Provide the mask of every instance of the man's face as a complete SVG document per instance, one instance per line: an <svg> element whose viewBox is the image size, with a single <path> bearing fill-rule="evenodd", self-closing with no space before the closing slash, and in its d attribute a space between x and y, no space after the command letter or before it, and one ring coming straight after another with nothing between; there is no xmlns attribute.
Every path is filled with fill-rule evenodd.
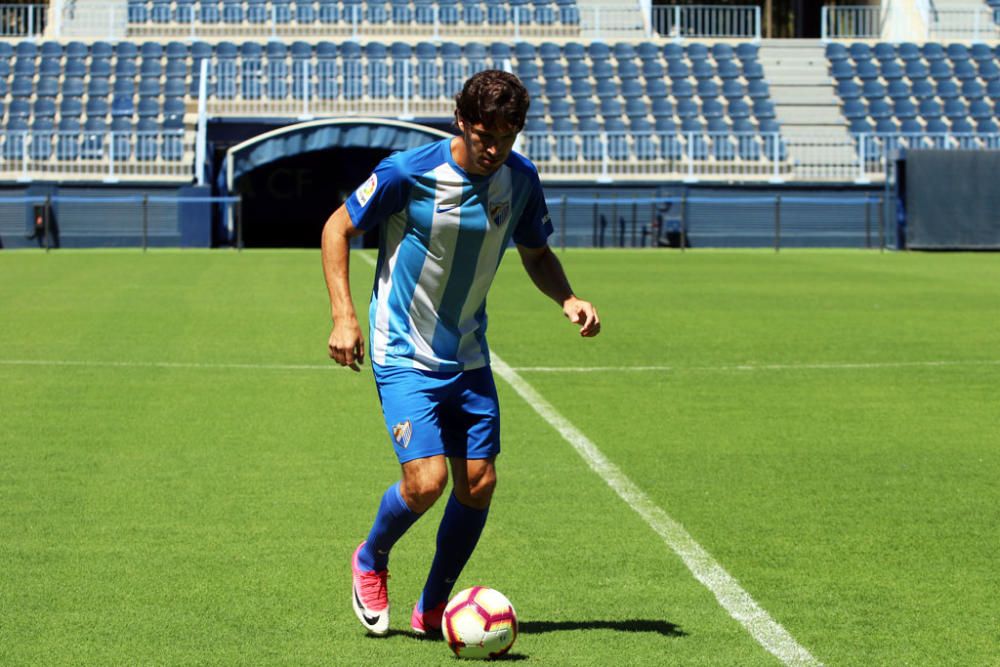
<svg viewBox="0 0 1000 667"><path fill-rule="evenodd" d="M471 124L463 120L461 126L469 164L467 169L470 173L478 175L488 175L493 173L503 164L510 154L519 131L506 126L486 128L482 123Z"/></svg>

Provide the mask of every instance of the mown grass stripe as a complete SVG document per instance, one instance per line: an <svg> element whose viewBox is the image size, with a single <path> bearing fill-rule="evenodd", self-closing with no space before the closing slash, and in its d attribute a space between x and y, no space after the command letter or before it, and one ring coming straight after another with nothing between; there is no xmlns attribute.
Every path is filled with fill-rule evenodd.
<svg viewBox="0 0 1000 667"><path fill-rule="evenodd" d="M675 520L656 504L598 449L596 445L563 416L512 368L492 352L492 368L544 419L570 444L585 461L626 503L644 519L647 523L682 560L697 580L711 591L724 609L736 620L767 650L787 665L804 666L821 664L757 603L721 565Z"/></svg>

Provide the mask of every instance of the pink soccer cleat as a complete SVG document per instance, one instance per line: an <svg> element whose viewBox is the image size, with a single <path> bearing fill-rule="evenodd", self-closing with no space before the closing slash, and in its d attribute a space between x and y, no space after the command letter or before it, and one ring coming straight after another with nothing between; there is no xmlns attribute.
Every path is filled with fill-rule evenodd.
<svg viewBox="0 0 1000 667"><path fill-rule="evenodd" d="M368 632L375 635L386 635L389 627L389 604L387 592L387 586L388 570L378 572L361 570L358 563L358 553L365 543L363 541L355 551L352 558L352 606L359 620Z"/></svg>
<svg viewBox="0 0 1000 667"><path fill-rule="evenodd" d="M446 603L442 602L434 608L428 611L424 612L419 611L419 600L413 610L411 617L411 626L414 632L420 635L437 634L441 634L442 622L443 615Z"/></svg>

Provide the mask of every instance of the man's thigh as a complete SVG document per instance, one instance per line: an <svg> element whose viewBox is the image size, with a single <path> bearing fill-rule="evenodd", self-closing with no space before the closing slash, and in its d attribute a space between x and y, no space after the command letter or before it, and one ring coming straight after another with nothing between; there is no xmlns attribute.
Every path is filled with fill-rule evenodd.
<svg viewBox="0 0 1000 667"><path fill-rule="evenodd" d="M445 449L440 420L440 405L444 388L439 378L433 377L411 368L381 367L375 366L376 383L386 427L397 458L401 464L418 459L445 455Z"/></svg>
<svg viewBox="0 0 1000 667"><path fill-rule="evenodd" d="M445 451L447 457L471 460L493 460L500 452L500 421L499 404L492 373L488 367L463 372L450 393L447 402L441 406L441 428Z"/></svg>

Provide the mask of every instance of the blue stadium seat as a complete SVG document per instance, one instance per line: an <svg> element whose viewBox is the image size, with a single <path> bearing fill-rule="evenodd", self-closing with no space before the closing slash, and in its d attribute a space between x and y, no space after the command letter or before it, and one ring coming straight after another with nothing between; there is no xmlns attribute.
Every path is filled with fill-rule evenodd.
<svg viewBox="0 0 1000 667"><path fill-rule="evenodd" d="M656 147L653 141L653 135L652 126L646 118L634 118L630 120L629 131L632 137L635 157L641 160L648 160L656 158Z"/></svg>
<svg viewBox="0 0 1000 667"><path fill-rule="evenodd" d="M861 60L867 60L872 58L872 48L867 44L858 42L850 45L848 49L851 58L856 61Z"/></svg>
<svg viewBox="0 0 1000 667"><path fill-rule="evenodd" d="M845 59L832 61L831 67L831 76L838 81L843 80L849 80L854 78L856 72L852 61Z"/></svg>
<svg viewBox="0 0 1000 667"><path fill-rule="evenodd" d="M143 24L149 22L149 12L145 0L128 0L127 7L127 22L133 24Z"/></svg>
<svg viewBox="0 0 1000 667"><path fill-rule="evenodd" d="M876 120L887 118L891 117L894 113L895 101L891 107L889 102L883 98L879 99L874 99L870 100L867 106L867 114ZM906 99L905 103L909 103Z"/></svg>
<svg viewBox="0 0 1000 667"><path fill-rule="evenodd" d="M106 77L91 76L86 88L88 98L93 98L106 97L110 94L111 90L109 79Z"/></svg>
<svg viewBox="0 0 1000 667"><path fill-rule="evenodd" d="M60 88L58 79L54 76L47 76L49 77L40 78L35 89L36 98L48 98L55 99L59 94Z"/></svg>
<svg viewBox="0 0 1000 667"><path fill-rule="evenodd" d="M776 117L773 101L765 99L760 100L755 100L753 104L753 114L758 120L763 119L772 119Z"/></svg>
<svg viewBox="0 0 1000 667"><path fill-rule="evenodd" d="M117 78L128 77L134 78L136 75L138 70L136 61L133 59L119 57L114 66L114 74Z"/></svg>
<svg viewBox="0 0 1000 667"><path fill-rule="evenodd" d="M79 158L79 140L82 133L82 128L78 117L70 117L62 116L58 125L58 136L56 148L56 153L57 159L64 161L73 161Z"/></svg>
<svg viewBox="0 0 1000 667"><path fill-rule="evenodd" d="M747 95L752 99L770 98L770 93L769 86L765 80L755 80L747 82ZM849 82L856 87L857 83ZM860 94L860 89L858 92L858 97Z"/></svg>
<svg viewBox="0 0 1000 667"><path fill-rule="evenodd" d="M912 81L912 87L911 92L913 97L917 99L923 99L936 96L936 92L934 84L928 79L916 79Z"/></svg>
<svg viewBox="0 0 1000 667"><path fill-rule="evenodd" d="M944 115L948 118L952 120L963 118L967 118L969 115L969 109L965 102L958 98L953 98L944 100Z"/></svg>
<svg viewBox="0 0 1000 667"><path fill-rule="evenodd" d="M11 96L14 98L28 99L32 97L34 93L34 84L32 78L29 76L15 76L11 85Z"/></svg>
<svg viewBox="0 0 1000 667"><path fill-rule="evenodd" d="M943 47L940 43L932 42L926 42L921 48L921 53L925 59L929 62L945 59L946 53Z"/></svg>
<svg viewBox="0 0 1000 667"><path fill-rule="evenodd" d="M336 0L319 0L318 5L318 15L320 23L327 24L334 24L340 22L340 8ZM345 17L345 21L349 21L349 17Z"/></svg>
<svg viewBox="0 0 1000 667"><path fill-rule="evenodd" d="M763 67L761 66L759 62L746 62L743 66L743 77L748 80L763 79L764 75ZM727 71L726 62L719 64L719 76L725 78L736 78L734 77L727 77Z"/></svg>
<svg viewBox="0 0 1000 667"><path fill-rule="evenodd" d="M979 99L985 96L986 92L986 89L978 79L972 79L963 82L961 86L961 95L968 100Z"/></svg>
<svg viewBox="0 0 1000 667"><path fill-rule="evenodd" d="M905 62L916 60L922 58L922 55L918 46L911 42L905 42L898 45L897 52L900 58Z"/></svg>
<svg viewBox="0 0 1000 667"><path fill-rule="evenodd" d="M651 79L646 81L646 95L649 99L654 100L668 95L668 88L665 79Z"/></svg>
<svg viewBox="0 0 1000 667"><path fill-rule="evenodd" d="M994 118L995 113L993 105L985 99L976 99L971 102L969 106L969 112L972 119L978 121L990 119Z"/></svg>
<svg viewBox="0 0 1000 667"><path fill-rule="evenodd" d="M190 24L194 22L195 16L194 0L176 0L173 12L173 21L183 24Z"/></svg>
<svg viewBox="0 0 1000 667"><path fill-rule="evenodd" d="M228 24L239 24L243 23L245 16L242 0L222 0L222 22Z"/></svg>
<svg viewBox="0 0 1000 667"><path fill-rule="evenodd" d="M825 48L825 54L828 60L832 62L842 61L848 59L850 56L846 46L837 42L829 42Z"/></svg>
<svg viewBox="0 0 1000 667"><path fill-rule="evenodd" d="M733 119L745 119L750 117L751 113L751 107L743 99L735 99L729 102L727 110L728 116Z"/></svg>
<svg viewBox="0 0 1000 667"><path fill-rule="evenodd" d="M911 96L911 90L907 80L899 79L889 81L887 88L887 93L890 98L895 99L906 98Z"/></svg>
<svg viewBox="0 0 1000 667"><path fill-rule="evenodd" d="M88 115L84 125L80 151L81 158L85 159L100 160L104 158L105 140L108 134L108 127L106 121L101 117L92 117Z"/></svg>
<svg viewBox="0 0 1000 667"><path fill-rule="evenodd" d="M697 96L704 98L712 98L720 96L720 89L718 84L714 80L708 79L703 80L699 80L696 87Z"/></svg>
<svg viewBox="0 0 1000 667"><path fill-rule="evenodd" d="M602 159L604 153L599 134L601 128L595 119L591 118L578 119L577 127L577 131L580 136L582 149L583 160L594 161Z"/></svg>
<svg viewBox="0 0 1000 667"><path fill-rule="evenodd" d="M949 61L945 60L936 60L931 62L930 67L930 76L934 79L939 80L944 80L952 78L955 75L953 69Z"/></svg>
<svg viewBox="0 0 1000 667"><path fill-rule="evenodd" d="M131 95L122 94L118 94L113 97L111 108L111 114L113 118L120 117L124 117L131 118L136 112L134 100Z"/></svg>
<svg viewBox="0 0 1000 667"><path fill-rule="evenodd" d="M592 99L586 98L583 98L574 100L574 115L577 117L578 121L587 118L594 118L597 112L595 103Z"/></svg>
<svg viewBox="0 0 1000 667"><path fill-rule="evenodd" d="M983 118L978 120L976 126L976 132L980 134L997 134L1000 130L996 122L992 117L988 118Z"/></svg>
<svg viewBox="0 0 1000 667"><path fill-rule="evenodd" d="M163 24L170 23L172 19L171 4L170 0L153 0L150 15L152 22L156 24Z"/></svg>
<svg viewBox="0 0 1000 667"><path fill-rule="evenodd" d="M154 98L140 98L137 109L137 114L140 119L145 118L157 118L160 114L160 105L158 100Z"/></svg>
<svg viewBox="0 0 1000 667"><path fill-rule="evenodd" d="M686 79L677 79L672 82L672 94L677 98L684 98L694 96L694 88L690 81Z"/></svg>
<svg viewBox="0 0 1000 667"><path fill-rule="evenodd" d="M558 99L550 100L547 107L548 115L554 119L561 118L565 118L570 116L571 109L570 100L564 98Z"/></svg>
<svg viewBox="0 0 1000 667"><path fill-rule="evenodd" d="M896 118L901 119L915 118L917 115L917 108L911 100L907 99L903 99L893 102L893 113Z"/></svg>
<svg viewBox="0 0 1000 667"><path fill-rule="evenodd" d="M892 81L901 79L904 75L903 67L895 60L886 60L881 62L880 67L881 76L891 84Z"/></svg>
<svg viewBox="0 0 1000 667"><path fill-rule="evenodd" d="M141 97L159 97L162 93L162 88L158 78L143 78L139 80L138 95Z"/></svg>
<svg viewBox="0 0 1000 667"><path fill-rule="evenodd" d="M660 154L662 158L670 160L680 160L683 156L683 145L679 138L676 126L673 120L669 118L657 118L654 124L655 131L659 141L660 147Z"/></svg>
<svg viewBox="0 0 1000 667"><path fill-rule="evenodd" d="M652 107L651 112L655 119L663 118L672 118L674 114L674 106L672 101L666 97L657 97L652 99Z"/></svg>
<svg viewBox="0 0 1000 667"><path fill-rule="evenodd" d="M658 45L652 42L645 41L638 44L636 48L636 53L643 62L659 60L661 50Z"/></svg>
<svg viewBox="0 0 1000 667"><path fill-rule="evenodd" d="M880 73L878 65L874 62L870 60L862 60L856 62L855 67L858 78L864 83L866 81L878 79Z"/></svg>
<svg viewBox="0 0 1000 667"><path fill-rule="evenodd" d="M941 104L937 99L931 98L921 99L919 106L919 114L925 118L931 118L943 116L943 108Z"/></svg>
<svg viewBox="0 0 1000 667"><path fill-rule="evenodd" d="M699 113L699 109L697 103L691 98L678 98L676 104L676 115L682 119L696 117Z"/></svg>
<svg viewBox="0 0 1000 667"><path fill-rule="evenodd" d="M267 80L265 89L267 98L274 100L282 100L288 98L288 76L287 47L284 42L271 42L267 43L266 52L267 57L266 68L266 74ZM385 83L384 75L381 83Z"/></svg>
<svg viewBox="0 0 1000 667"><path fill-rule="evenodd" d="M609 117L618 117L622 115L623 111L622 103L618 100L614 98L608 98L600 100L600 114L606 118Z"/></svg>
<svg viewBox="0 0 1000 667"><path fill-rule="evenodd" d="M868 99L885 97L887 94L886 86L877 80L865 81L862 87L862 95Z"/></svg>
<svg viewBox="0 0 1000 667"><path fill-rule="evenodd" d="M41 59L39 63L38 72L39 76L47 76L58 77L62 72L62 65L61 60L57 57L48 56Z"/></svg>
<svg viewBox="0 0 1000 667"><path fill-rule="evenodd" d="M317 13L315 3L310 0L296 0L295 5L295 10L294 14L295 22L300 25L310 25L317 22Z"/></svg>
<svg viewBox="0 0 1000 667"><path fill-rule="evenodd" d="M628 117L634 118L645 117L649 112L648 104L644 99L638 98L633 98L626 100L625 113Z"/></svg>
<svg viewBox="0 0 1000 667"><path fill-rule="evenodd" d="M204 24L211 25L220 23L222 18L218 3L213 0L202 0L199 4L199 21Z"/></svg>
<svg viewBox="0 0 1000 667"><path fill-rule="evenodd" d="M606 118L604 122L604 128L607 138L607 144L606 148L610 159L617 160L627 160L630 156L630 152L628 144L628 134L623 120L614 116L613 118Z"/></svg>
<svg viewBox="0 0 1000 667"><path fill-rule="evenodd" d="M364 15L367 22L372 25L382 25L387 23L389 19L389 14L384 3L378 2L374 2L368 1Z"/></svg>
<svg viewBox="0 0 1000 667"><path fill-rule="evenodd" d="M867 117L868 113L867 106L859 99L851 99L845 101L841 111L848 120L852 120Z"/></svg>
<svg viewBox="0 0 1000 667"><path fill-rule="evenodd" d="M480 3L476 0L463 0L461 12L461 21L467 25L480 26L486 21L486 15Z"/></svg>
<svg viewBox="0 0 1000 667"><path fill-rule="evenodd" d="M707 119L722 118L725 114L725 110L721 102L717 99L708 99L703 101L700 111L702 116Z"/></svg>
<svg viewBox="0 0 1000 667"><path fill-rule="evenodd" d="M26 119L30 117L31 109L29 100L24 98L14 99L9 103L7 113L8 117L8 121L15 119Z"/></svg>
<svg viewBox="0 0 1000 667"><path fill-rule="evenodd" d="M56 106L54 98L39 98L34 101L32 113L34 118L54 118L56 114Z"/></svg>
<svg viewBox="0 0 1000 667"><path fill-rule="evenodd" d="M112 119L110 128L112 135L110 145L110 149L113 153L114 160L126 160L131 158L131 144L132 124L129 118L118 117Z"/></svg>
<svg viewBox="0 0 1000 667"><path fill-rule="evenodd" d="M574 161L578 159L578 154L577 145L575 139L575 128L571 121L567 118L558 118L553 121L552 131L555 141L555 153L558 159Z"/></svg>
<svg viewBox="0 0 1000 667"><path fill-rule="evenodd" d="M54 123L51 117L36 118L31 126L31 140L28 149L31 160L48 160L52 154L52 143L54 132Z"/></svg>
<svg viewBox="0 0 1000 667"><path fill-rule="evenodd" d="M873 47L873 54L875 58L881 62L895 60L896 56L896 48L891 44L880 42Z"/></svg>
<svg viewBox="0 0 1000 667"><path fill-rule="evenodd" d="M81 99L77 98L64 97L60 103L59 108L59 114L60 118L80 118L83 112L83 108Z"/></svg>
<svg viewBox="0 0 1000 667"><path fill-rule="evenodd" d="M944 100L952 99L959 96L959 89L957 84L954 80L948 79L944 79L939 81L938 80L935 90L937 96Z"/></svg>
<svg viewBox="0 0 1000 667"><path fill-rule="evenodd" d="M185 110L184 102L182 98L165 98L162 111L163 112L164 122L173 127L183 127L183 121Z"/></svg>

